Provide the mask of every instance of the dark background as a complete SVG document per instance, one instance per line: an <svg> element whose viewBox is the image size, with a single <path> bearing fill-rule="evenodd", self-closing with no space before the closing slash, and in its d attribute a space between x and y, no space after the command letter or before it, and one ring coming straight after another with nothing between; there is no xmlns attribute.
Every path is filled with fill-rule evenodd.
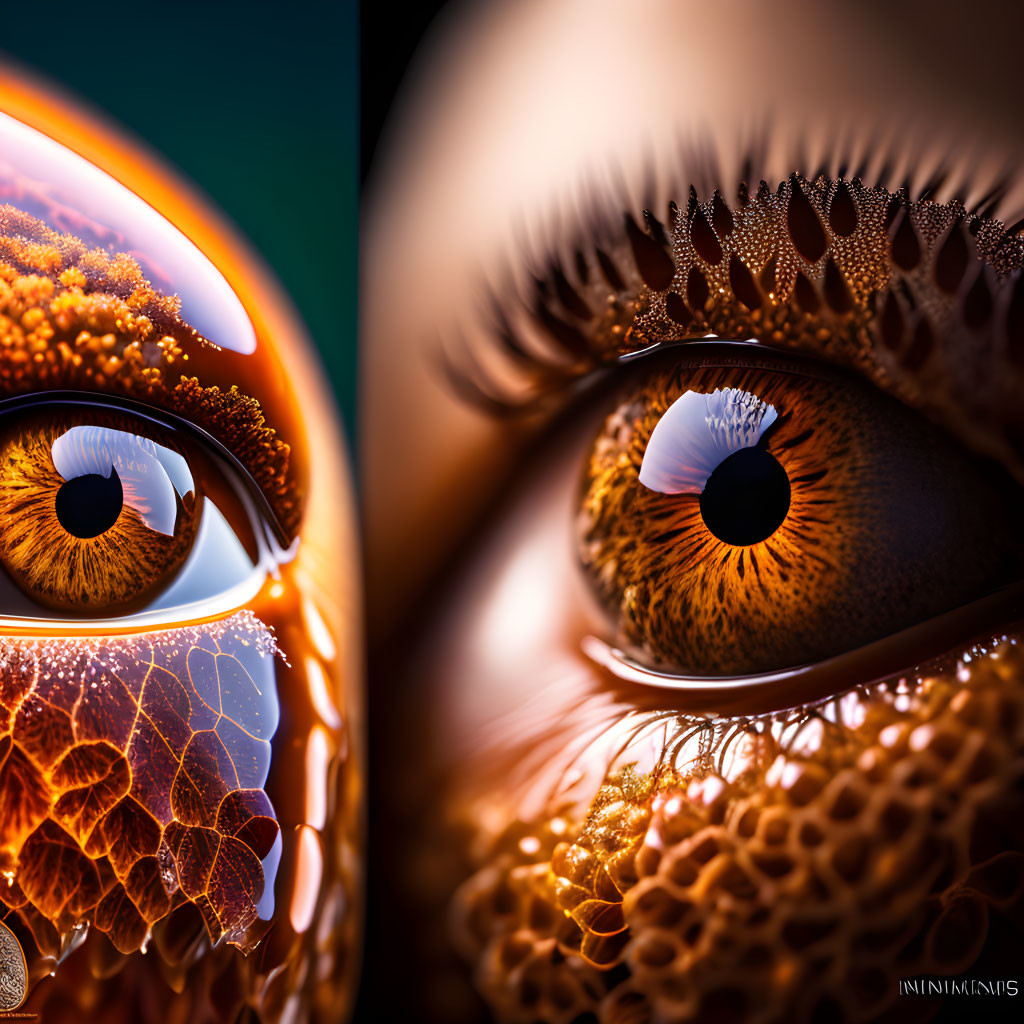
<svg viewBox="0 0 1024 1024"><path fill-rule="evenodd" d="M407 830L388 791L397 765L403 763L402 739L396 739L391 704L397 699L383 652L369 651L369 776L366 941L363 980L354 1020L359 1023L380 1020L438 1021L438 1016L428 1007L409 1004L424 987L418 973L428 968L418 961L419 942L396 941L405 931L416 927L414 912L405 906L388 873L387 865L394 862L395 850ZM457 17L468 0L428 0L403 6L400 15L387 4L364 0L360 15L361 97L361 175L363 182L371 181L386 116L423 38L444 19ZM424 860L425 851L409 849L403 855ZM428 922L441 935L444 921Z"/></svg>
<svg viewBox="0 0 1024 1024"><path fill-rule="evenodd" d="M372 169L382 128L399 86L420 42L442 8L447 8L445 17L457 17L463 2L431 0L405 5L399 18L389 4L364 0L360 14L361 98L361 122L360 126L361 154L360 164L362 181L366 180Z"/></svg>
<svg viewBox="0 0 1024 1024"><path fill-rule="evenodd" d="M350 440L353 436L356 400L356 316L358 167L358 0L320 0L300 5L265 0L157 3L104 0L103 4L4 4L0 32L0 51L14 62L49 78L121 124L206 192L251 241L282 281L316 341L342 407Z"/></svg>

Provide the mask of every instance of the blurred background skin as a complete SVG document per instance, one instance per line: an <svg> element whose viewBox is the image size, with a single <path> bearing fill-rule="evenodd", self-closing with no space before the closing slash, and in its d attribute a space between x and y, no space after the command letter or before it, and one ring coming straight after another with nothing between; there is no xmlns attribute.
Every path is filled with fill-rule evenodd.
<svg viewBox="0 0 1024 1024"><path fill-rule="evenodd" d="M250 241L282 283L315 340L339 401L350 440L355 420L356 233L358 178L358 13L356 0L319 0L291 8L269 0L157 3L111 0L100 6L5 4L0 40L0 58L43 76L135 136L209 196Z"/></svg>
<svg viewBox="0 0 1024 1024"><path fill-rule="evenodd" d="M814 4L791 0L710 4L678 0L521 0L515 3L450 3L433 22L402 83L369 161L365 148L360 276L361 413L359 435L371 653L373 815L366 1007L417 999L415 984L395 990L395 957L412 955L401 937L412 924L388 874L397 863L414 873L417 851L404 819L388 800L405 770L396 722L423 665L410 666L407 650L461 558L514 485L514 468L533 439L530 432L492 423L453 400L433 363L439 336L459 328L470 346L482 343L472 317L481 310L481 281L518 259L547 215L575 208L581 182L601 180L613 169L627 181L695 137L710 137L725 151L741 133L765 125L779 142L778 160L784 176L795 164L785 140L842 136L893 147L908 168L941 156L971 179L1022 166L1024 129L1017 82L1024 17L1017 5L987 1L968 6L933 2ZM1003 208L1010 221L1021 215L1024 197L1018 187ZM436 919L431 940L440 944L445 924ZM376 75L367 64L363 83Z"/></svg>

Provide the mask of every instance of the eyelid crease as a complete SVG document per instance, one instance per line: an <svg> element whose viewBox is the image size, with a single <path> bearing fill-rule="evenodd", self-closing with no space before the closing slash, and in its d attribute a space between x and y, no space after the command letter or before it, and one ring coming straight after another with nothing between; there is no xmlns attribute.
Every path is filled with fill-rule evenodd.
<svg viewBox="0 0 1024 1024"><path fill-rule="evenodd" d="M628 365L668 353L680 353L684 355L686 366L694 368L734 367L745 370L760 369L775 372L794 372L824 380L833 379L843 374L843 368L794 350L777 347L757 339L737 339L713 336L697 339L681 339L677 341L660 341L644 348L622 355L616 360L617 364Z"/></svg>
<svg viewBox="0 0 1024 1024"><path fill-rule="evenodd" d="M1024 435L1015 410L1024 372L1024 252L1023 221L1008 227L993 219L1001 194L984 195L971 213L958 199L937 203L939 175L931 175L915 199L904 185L895 192L819 172L811 182L794 174L772 193L764 180L753 194L742 184L731 208L716 189L710 201L700 202L693 187L685 211L671 203L667 227L648 213L645 232L627 215L625 230L613 228L607 212L594 214L569 244L562 241L545 261L548 271L524 288L505 288L506 300L491 299L491 344L462 363L446 351L443 370L454 392L494 417L517 418L561 405L568 387L639 351L667 343L743 337L804 352L853 369L899 399L939 419L971 447L1005 464L1024 480ZM674 268L669 286L649 266L652 246L658 246Z"/></svg>

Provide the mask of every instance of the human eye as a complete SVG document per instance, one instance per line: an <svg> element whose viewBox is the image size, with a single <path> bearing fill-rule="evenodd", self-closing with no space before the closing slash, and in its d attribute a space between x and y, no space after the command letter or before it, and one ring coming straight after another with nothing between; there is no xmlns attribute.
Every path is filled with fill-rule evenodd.
<svg viewBox="0 0 1024 1024"><path fill-rule="evenodd" d="M23 1006L45 1017L107 1011L129 1020L202 1019L212 1007L227 1020L249 1011L268 1021L310 1013L314 1003L342 1009L351 994L358 864L357 781L352 771L350 598L339 586L350 558L345 467L330 399L301 329L268 276L199 199L109 131L51 97L5 79L0 94L0 742L0 854L5 1011Z"/></svg>
<svg viewBox="0 0 1024 1024"><path fill-rule="evenodd" d="M607 666L653 685L671 687L728 707L742 686L755 707L802 703L814 697L809 676L842 678L842 654L855 650L874 662L873 674L902 669L933 644L948 640L960 615L965 640L992 611L995 593L1012 609L1021 570L1017 525L1021 512L1019 484L999 466L965 453L927 421L844 374L742 345L720 347L701 342L628 388L604 422L586 457L577 521L580 567L610 620L606 630L625 650L600 649Z"/></svg>
<svg viewBox="0 0 1024 1024"><path fill-rule="evenodd" d="M498 297L490 343L477 331L447 349L448 385L493 423L491 458L526 434L533 441L454 558L443 601L430 589L422 649L399 661L411 710L402 735L434 769L425 783L390 777L439 850L430 875L415 874L402 895L451 914L453 942L496 1020L869 1020L898 1003L896 978L987 970L1019 881L1015 832L1020 600L1020 416L1014 397L1021 305L1020 245L1014 212L990 209L983 176L934 186L924 166L908 182L889 176L880 153L867 173L837 151L818 164L702 172L714 159L700 152L666 169L660 190L567 215ZM449 493L453 516L481 483L466 473Z"/></svg>

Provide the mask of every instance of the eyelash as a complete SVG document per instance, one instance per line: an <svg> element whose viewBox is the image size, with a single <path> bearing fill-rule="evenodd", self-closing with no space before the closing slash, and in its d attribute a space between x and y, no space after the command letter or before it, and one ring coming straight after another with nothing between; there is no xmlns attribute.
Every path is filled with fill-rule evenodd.
<svg viewBox="0 0 1024 1024"><path fill-rule="evenodd" d="M501 284L488 287L484 325L488 343L474 349L457 335L440 348L439 365L449 387L462 401L496 419L513 419L547 413L623 357L623 349L658 348L708 336L756 336L758 331L724 333L709 323L725 309L789 314L816 303L833 322L850 323L853 314L864 313L875 339L868 367L863 353L839 350L833 339L793 344L864 373L912 404L913 375L931 357L928 369L934 376L943 324L936 331L921 311L931 296L916 296L905 278L933 259L931 290L943 300L954 294L958 307L952 312L967 329L985 328L985 338L972 346L991 356L1004 344L1013 363L1024 351L1024 241L1024 218L1007 227L995 219L1009 190L1008 178L987 189L970 208L955 196L971 195L970 182L950 187L943 167L918 176L919 190L908 180L894 193L886 192L885 229L892 252L884 252L896 283L879 289L873 308L832 258L832 246L857 229L857 208L850 200L851 190L879 202L892 160L884 159L873 191L861 181L869 169L861 164L847 180L845 163L819 167L809 181L794 174L772 194L763 178L754 195L741 183L736 207L731 212L717 187L704 189L712 198L702 204L692 186L685 211L670 203L667 227L645 210L642 230L629 212L619 221L611 212L634 207L622 193L596 201L577 226L548 241L523 262L530 274L506 271ZM751 203L787 205L791 189L815 222L808 227L789 222L789 238L776 239L778 250L756 271L733 253L720 300L702 308L713 272L723 277L723 238L730 236L734 221ZM964 417L965 441L1012 466L1022 447L1011 422L1000 422L986 393ZM944 215L953 226L927 261L910 214L919 220ZM796 254L796 285L775 287L776 258L787 241ZM670 254L670 235L679 246L692 246L689 278L680 284L681 270ZM855 226L842 225L833 212L838 195L844 196ZM811 284L810 256L825 261L821 288ZM734 180L753 180L757 158L751 153ZM816 190L828 207L816 213L806 194ZM595 315L593 308L599 286L607 298L607 307ZM939 397L959 410L964 404L960 395ZM977 248L979 271L970 266L970 246ZM946 376L956 378L959 368L950 365ZM955 235L963 246L945 245ZM982 368L993 360L974 359Z"/></svg>

